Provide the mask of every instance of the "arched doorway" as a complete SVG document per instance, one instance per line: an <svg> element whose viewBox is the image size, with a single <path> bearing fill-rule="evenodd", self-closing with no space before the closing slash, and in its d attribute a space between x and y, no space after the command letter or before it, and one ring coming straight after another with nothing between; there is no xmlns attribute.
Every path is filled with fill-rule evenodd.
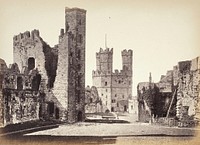
<svg viewBox="0 0 200 145"><path fill-rule="evenodd" d="M59 108L56 108L55 111L55 115L56 119L59 119Z"/></svg>
<svg viewBox="0 0 200 145"><path fill-rule="evenodd" d="M83 120L82 113L81 111L78 112L77 121L79 122Z"/></svg>

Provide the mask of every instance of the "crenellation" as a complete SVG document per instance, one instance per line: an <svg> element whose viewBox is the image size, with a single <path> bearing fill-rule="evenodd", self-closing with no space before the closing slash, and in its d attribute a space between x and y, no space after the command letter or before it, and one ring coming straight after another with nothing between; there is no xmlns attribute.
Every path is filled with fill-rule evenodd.
<svg viewBox="0 0 200 145"><path fill-rule="evenodd" d="M122 52L122 56L125 55L131 55L132 57L133 52L130 48L129 50L124 49Z"/></svg>

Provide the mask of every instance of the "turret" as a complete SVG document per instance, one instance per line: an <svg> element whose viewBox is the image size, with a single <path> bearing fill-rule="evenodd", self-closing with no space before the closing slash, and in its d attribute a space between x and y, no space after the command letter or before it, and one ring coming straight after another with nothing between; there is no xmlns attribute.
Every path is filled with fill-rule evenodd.
<svg viewBox="0 0 200 145"><path fill-rule="evenodd" d="M132 50L128 50L128 52L126 49L121 52L122 56L122 64L123 70L131 73L132 76L132 58L133 54Z"/></svg>
<svg viewBox="0 0 200 145"><path fill-rule="evenodd" d="M97 70L102 72L110 74L112 73L113 61L113 47L112 49L106 48L104 51L101 47L100 50L97 54L96 52L96 62Z"/></svg>

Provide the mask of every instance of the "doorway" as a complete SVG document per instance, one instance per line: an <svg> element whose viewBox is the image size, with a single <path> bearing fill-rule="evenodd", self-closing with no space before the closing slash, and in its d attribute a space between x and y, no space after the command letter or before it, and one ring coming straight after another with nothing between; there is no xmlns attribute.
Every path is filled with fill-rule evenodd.
<svg viewBox="0 0 200 145"><path fill-rule="evenodd" d="M83 120L82 113L81 111L78 112L77 121L79 122Z"/></svg>

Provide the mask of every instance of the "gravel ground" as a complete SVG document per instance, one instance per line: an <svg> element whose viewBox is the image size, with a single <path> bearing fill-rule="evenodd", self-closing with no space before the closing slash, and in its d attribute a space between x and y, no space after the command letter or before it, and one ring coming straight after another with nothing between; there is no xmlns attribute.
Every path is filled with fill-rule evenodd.
<svg viewBox="0 0 200 145"><path fill-rule="evenodd" d="M159 126L151 125L143 123L120 124L116 124L96 123L75 123L77 124L70 125L68 124L64 125L60 125L58 128L41 131L36 132L27 134L25 134L26 136L35 135L41 135L62 136L139 136L141 135L148 136L193 136L200 131L196 128L197 129L187 128L180 128Z"/></svg>

